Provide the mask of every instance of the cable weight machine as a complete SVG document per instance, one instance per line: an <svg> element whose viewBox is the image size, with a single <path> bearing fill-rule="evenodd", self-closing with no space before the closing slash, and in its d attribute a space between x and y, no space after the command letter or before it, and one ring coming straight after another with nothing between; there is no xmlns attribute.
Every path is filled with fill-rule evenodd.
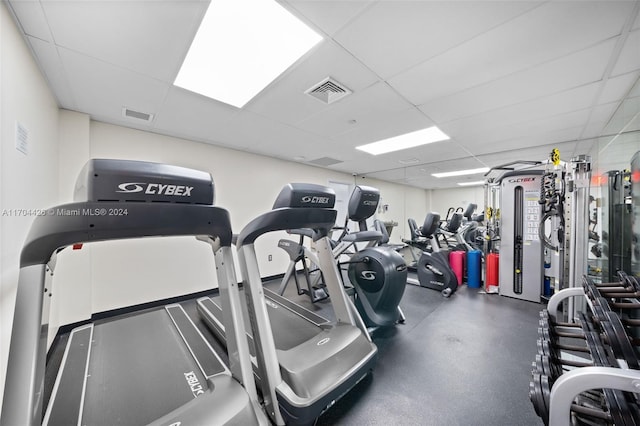
<svg viewBox="0 0 640 426"><path fill-rule="evenodd" d="M590 157L582 155L573 158L568 162L560 161L559 151L554 148L549 159L544 162L520 162L494 168L506 171L492 182L500 188L499 250L500 256L499 277L499 295L540 303L545 294L544 281L549 280L549 286L558 289L571 287L587 270L589 188L591 171ZM573 316L575 309L570 299L567 312ZM526 164L525 168L515 170L511 165ZM551 295L547 288L547 296Z"/></svg>

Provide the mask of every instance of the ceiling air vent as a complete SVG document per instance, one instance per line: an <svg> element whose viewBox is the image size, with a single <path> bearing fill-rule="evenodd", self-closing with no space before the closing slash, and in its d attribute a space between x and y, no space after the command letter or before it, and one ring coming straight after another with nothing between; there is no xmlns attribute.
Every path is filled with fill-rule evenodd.
<svg viewBox="0 0 640 426"><path fill-rule="evenodd" d="M330 77L328 77L305 91L305 93L327 104L335 102L352 93L353 92L343 85Z"/></svg>
<svg viewBox="0 0 640 426"><path fill-rule="evenodd" d="M398 162L404 165L408 165L415 164L419 163L421 161L417 158L411 158L407 159L404 159L398 160Z"/></svg>
<svg viewBox="0 0 640 426"><path fill-rule="evenodd" d="M130 108L123 107L122 113L124 118L131 118L148 122L152 122L154 115L152 114L141 112L129 109Z"/></svg>
<svg viewBox="0 0 640 426"><path fill-rule="evenodd" d="M328 157L322 157L317 159L309 161L309 163L321 166L329 166L343 162L340 160Z"/></svg>

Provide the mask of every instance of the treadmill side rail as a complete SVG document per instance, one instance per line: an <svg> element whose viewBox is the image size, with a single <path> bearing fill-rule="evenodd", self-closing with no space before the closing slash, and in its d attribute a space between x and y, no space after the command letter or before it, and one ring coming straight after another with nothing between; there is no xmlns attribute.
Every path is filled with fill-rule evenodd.
<svg viewBox="0 0 640 426"><path fill-rule="evenodd" d="M40 424L43 403L45 362L48 327L42 324L43 317L42 313L43 307L45 275L46 264L21 267L18 283L8 363L7 367L4 396L0 421L1 426L30 425L36 425Z"/></svg>
<svg viewBox="0 0 640 426"><path fill-rule="evenodd" d="M266 412L276 424L281 425L286 424L278 407L278 399L276 393L276 388L282 381L271 324L267 310L262 289L262 284L254 245L251 243L243 245L238 248L238 257L242 272L244 287L247 300L247 308L251 323L258 367L261 378L260 382Z"/></svg>
<svg viewBox="0 0 640 426"><path fill-rule="evenodd" d="M232 375L243 385L253 401L259 401L252 368L249 344L246 338L247 331L242 312L239 288L234 267L233 255L230 246L222 246L216 256L214 252L221 303L222 303L223 319L227 340L227 351Z"/></svg>
<svg viewBox="0 0 640 426"><path fill-rule="evenodd" d="M93 324L75 328L70 334L69 338L58 373L43 422L43 425L81 424L84 397L93 336ZM74 365L81 368L74 368Z"/></svg>

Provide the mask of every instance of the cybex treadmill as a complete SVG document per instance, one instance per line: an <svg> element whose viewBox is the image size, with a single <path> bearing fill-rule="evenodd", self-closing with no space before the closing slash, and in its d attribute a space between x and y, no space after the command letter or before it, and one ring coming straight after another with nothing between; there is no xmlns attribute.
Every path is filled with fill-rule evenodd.
<svg viewBox="0 0 640 426"><path fill-rule="evenodd" d="M20 271L4 395L1 425L6 426L46 424L53 425L165 425L268 424L268 419L261 410L253 377L231 251L232 235L228 211L213 205L214 187L210 174L179 167L144 162L116 160L90 160L78 178L74 199L80 201L55 207L35 219L21 253ZM179 304L126 317L80 327L72 330L46 410L43 416L43 397L49 300L51 293L51 274L55 265L56 253L70 245L78 243L153 236L179 236L192 235L209 241L214 247L221 301L225 314L222 319L228 332L229 369L222 361Z"/></svg>
<svg viewBox="0 0 640 426"><path fill-rule="evenodd" d="M343 288L328 236L335 222L336 212L333 208L336 196L331 188L309 184L289 184L283 188L275 202L272 210L256 218L241 231L237 238L238 258L242 273L247 302L247 313L251 323L252 334L250 338L255 370L262 392L266 411L275 423L309 424L371 371L375 365L377 349L370 339L365 326ZM268 232L302 228L313 229L320 267L328 289L336 318L335 322L330 322L264 288L261 279L254 244L257 238ZM219 338L223 339L227 335L218 300L203 297L198 302L198 308L205 321Z"/></svg>

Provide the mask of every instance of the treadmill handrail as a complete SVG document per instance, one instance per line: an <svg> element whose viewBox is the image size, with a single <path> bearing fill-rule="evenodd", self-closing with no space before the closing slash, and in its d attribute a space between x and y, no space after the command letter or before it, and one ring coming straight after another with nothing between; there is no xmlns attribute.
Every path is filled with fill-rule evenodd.
<svg viewBox="0 0 640 426"><path fill-rule="evenodd" d="M257 238L266 233L274 231L283 231L291 229L304 228L309 228L315 231L314 241L326 236L334 225L337 215L337 211L333 209L321 208L299 208L285 207L272 210L259 216L253 220L242 229L238 236L236 245L238 249L245 245L254 243Z"/></svg>
<svg viewBox="0 0 640 426"><path fill-rule="evenodd" d="M149 236L179 236L206 235L219 240L220 246L230 246L232 237L230 218L227 210L213 205L144 203L138 202L80 202L61 205L48 209L46 215L36 217L30 229L21 253L20 267L47 263L54 252L73 244L121 239L137 238Z"/></svg>

